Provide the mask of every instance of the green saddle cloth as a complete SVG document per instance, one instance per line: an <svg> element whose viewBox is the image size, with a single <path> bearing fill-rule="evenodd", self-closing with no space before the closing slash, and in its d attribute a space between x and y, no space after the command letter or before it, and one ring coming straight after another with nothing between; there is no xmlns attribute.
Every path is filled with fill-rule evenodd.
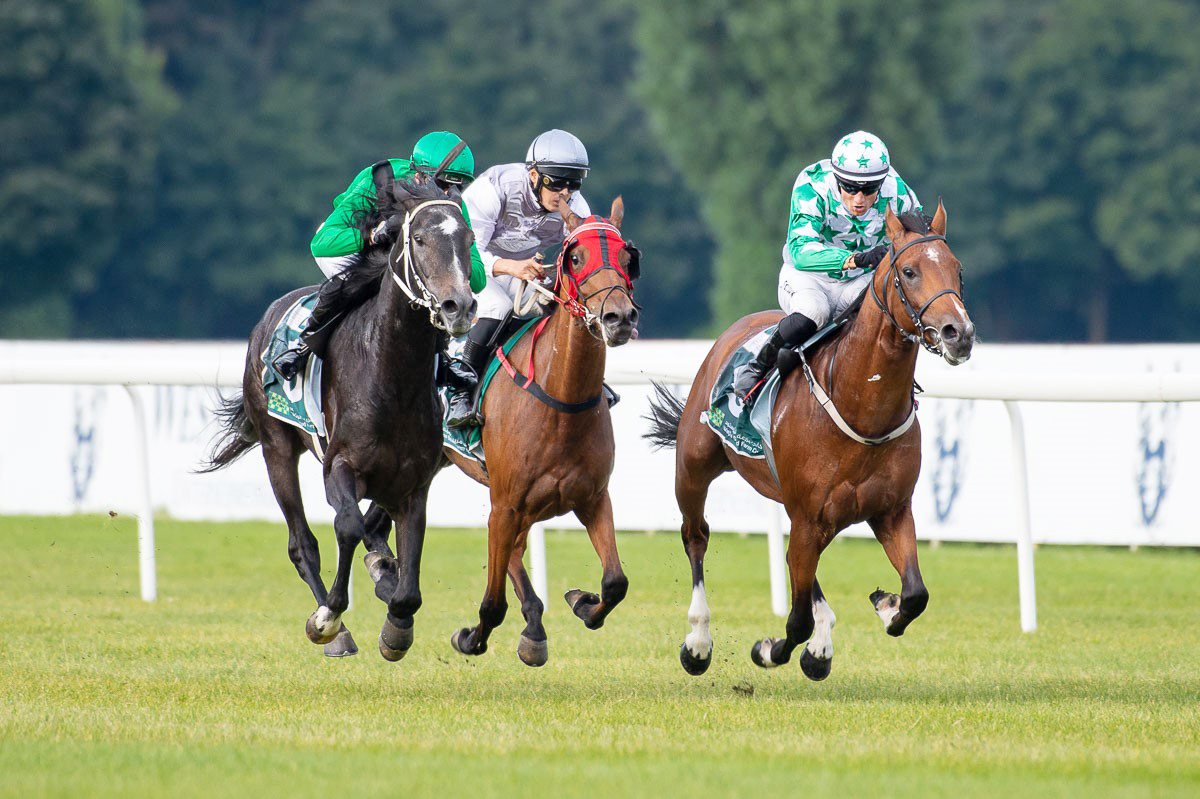
<svg viewBox="0 0 1200 799"><path fill-rule="evenodd" d="M732 388L737 368L751 361L778 326L770 326L753 337L734 352L724 366L711 390L709 410L701 417L724 443L740 455L753 458L770 458L769 448L771 419L780 381L778 370L771 370L749 412L734 394Z"/></svg>
<svg viewBox="0 0 1200 799"><path fill-rule="evenodd" d="M275 359L290 347L307 327L318 298L317 292L298 299L286 312L272 333L266 348L261 355L263 388L266 395L268 415L300 428L311 435L325 437L326 433L321 405L321 379L322 361L314 354L309 357L304 371L288 382L272 365Z"/></svg>
<svg viewBox="0 0 1200 799"><path fill-rule="evenodd" d="M484 463L485 459L482 444L481 427L473 425L450 429L446 424L449 414L449 400L451 389L447 386L440 386L439 393L443 402L443 432L444 444L465 457ZM481 379L478 391L477 407L481 407L485 394L501 365L499 360L493 353ZM524 324L513 334L501 348L507 357L522 336L537 323L541 321L541 317L535 317Z"/></svg>

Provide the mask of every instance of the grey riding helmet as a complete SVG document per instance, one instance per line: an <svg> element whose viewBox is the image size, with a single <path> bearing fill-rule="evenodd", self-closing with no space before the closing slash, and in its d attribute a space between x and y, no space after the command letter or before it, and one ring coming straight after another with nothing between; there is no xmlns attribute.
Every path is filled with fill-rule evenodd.
<svg viewBox="0 0 1200 799"><path fill-rule="evenodd" d="M581 141L569 132L557 129L552 129L537 136L528 149L525 162L527 167L534 168L542 175L558 178L568 178L579 182L588 175L589 167L587 151Z"/></svg>

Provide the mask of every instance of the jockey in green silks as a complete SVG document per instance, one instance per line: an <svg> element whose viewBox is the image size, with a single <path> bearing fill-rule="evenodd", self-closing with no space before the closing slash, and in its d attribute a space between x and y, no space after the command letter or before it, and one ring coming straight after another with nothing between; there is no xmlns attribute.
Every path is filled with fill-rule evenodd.
<svg viewBox="0 0 1200 799"><path fill-rule="evenodd" d="M303 368L310 353L315 351L321 356L333 325L340 319L340 313L330 313L330 304L327 300L334 292L326 289L334 285L333 279L362 263L367 244L357 226L358 216L372 207L375 191L373 173L375 164L361 170L346 189L334 199L333 210L314 235L310 248L316 263L328 280L322 287L309 324L294 345L276 359L273 366L289 381ZM439 131L426 134L415 143L411 159L387 159L396 181L405 181L416 175L428 175L450 197L459 198L459 191L474 180L474 159L470 148L453 132ZM480 291L486 284L486 272L476 247L472 242L470 284L473 291ZM376 243L375 235L387 235L380 228L371 233L371 244ZM470 221L465 203L461 210L469 226Z"/></svg>
<svg viewBox="0 0 1200 799"><path fill-rule="evenodd" d="M887 251L885 216L889 205L895 214L922 211L918 198L892 166L886 145L876 136L863 130L839 138L830 158L813 163L800 172L793 185L788 230L778 282L779 305L787 314L753 360L736 370L733 387L735 395L749 405L757 388L774 365L780 349L799 346L861 295Z"/></svg>

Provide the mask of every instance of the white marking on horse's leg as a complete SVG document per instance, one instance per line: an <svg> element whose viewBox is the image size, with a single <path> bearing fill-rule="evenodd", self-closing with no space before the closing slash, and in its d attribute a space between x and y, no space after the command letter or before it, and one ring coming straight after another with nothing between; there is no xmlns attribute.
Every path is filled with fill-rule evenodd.
<svg viewBox="0 0 1200 799"><path fill-rule="evenodd" d="M340 629L340 615L333 612L328 606L321 605L313 615L314 626L322 636L331 636L336 634Z"/></svg>
<svg viewBox="0 0 1200 799"><path fill-rule="evenodd" d="M692 599L688 613L688 619L693 631L685 637L685 645L693 656L700 660L706 660L710 657L712 649L712 639L709 628L710 618L710 611L707 601L703 581L694 585Z"/></svg>
<svg viewBox="0 0 1200 799"><path fill-rule="evenodd" d="M764 668L770 668L776 666L771 657L771 652L773 645L777 639L773 638L768 638L760 641L758 645L759 654Z"/></svg>
<svg viewBox="0 0 1200 799"><path fill-rule="evenodd" d="M875 606L876 612L883 622L886 629L899 611L900 603L900 596L889 593L882 596Z"/></svg>
<svg viewBox="0 0 1200 799"><path fill-rule="evenodd" d="M813 603L814 627L813 633L806 646L807 651L814 657L821 660L828 660L832 658L833 652L832 630L836 623L836 617L826 600L822 599Z"/></svg>

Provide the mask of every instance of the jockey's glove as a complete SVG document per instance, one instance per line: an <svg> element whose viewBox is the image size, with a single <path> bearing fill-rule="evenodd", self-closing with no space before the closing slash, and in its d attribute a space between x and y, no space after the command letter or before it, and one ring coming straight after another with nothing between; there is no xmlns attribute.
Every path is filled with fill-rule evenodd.
<svg viewBox="0 0 1200 799"><path fill-rule="evenodd" d="M853 256L854 265L864 270L874 269L882 260L886 254L888 247L884 244L880 244L868 250L854 254Z"/></svg>
<svg viewBox="0 0 1200 799"><path fill-rule="evenodd" d="M396 236L396 227L393 216L380 222L370 233L369 240L369 244L388 244L395 240Z"/></svg>

